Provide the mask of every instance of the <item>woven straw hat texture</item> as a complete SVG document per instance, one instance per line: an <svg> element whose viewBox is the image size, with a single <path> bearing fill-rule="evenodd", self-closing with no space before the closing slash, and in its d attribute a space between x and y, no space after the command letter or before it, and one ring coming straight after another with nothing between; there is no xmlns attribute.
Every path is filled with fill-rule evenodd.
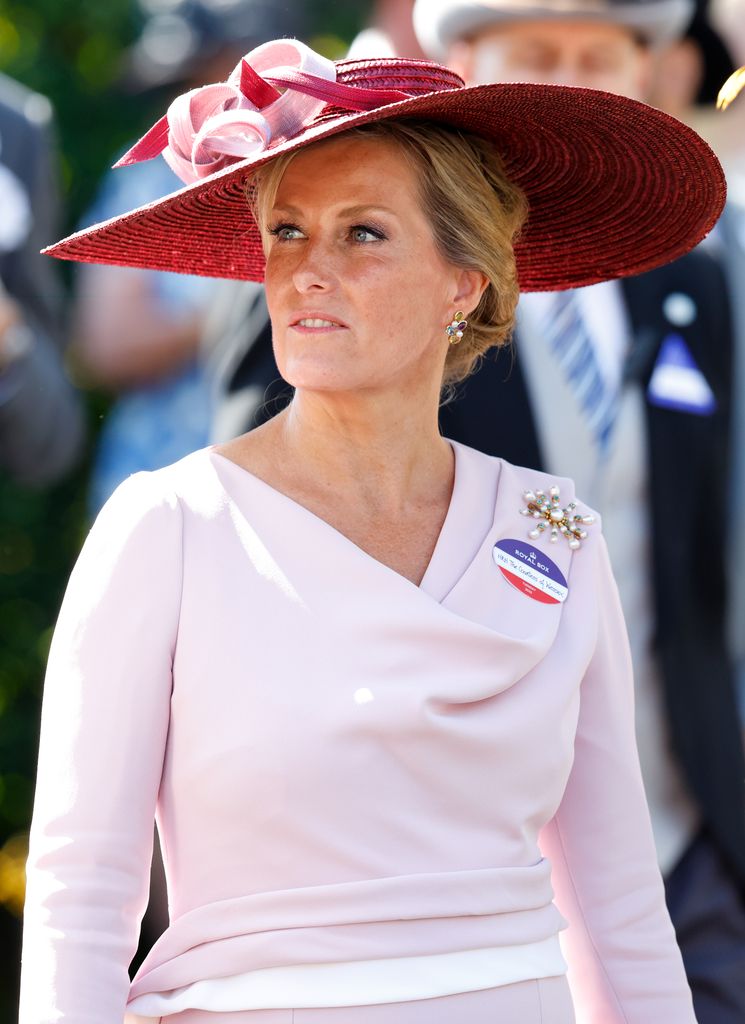
<svg viewBox="0 0 745 1024"><path fill-rule="evenodd" d="M691 130L666 114L633 100L592 90L522 84L486 85L466 89L452 71L430 62L388 58L338 62L337 83L402 90L413 98L360 113L329 106L299 135L215 173L163 199L71 236L44 251L61 258L254 281L263 280L264 260L258 228L250 212L246 191L253 171L279 154L331 137L355 125L392 118L430 119L494 139L511 178L524 189L529 201L529 218L516 248L520 284L523 290L557 290L640 273L684 255L710 231L723 207L726 190L722 168L705 142Z"/></svg>

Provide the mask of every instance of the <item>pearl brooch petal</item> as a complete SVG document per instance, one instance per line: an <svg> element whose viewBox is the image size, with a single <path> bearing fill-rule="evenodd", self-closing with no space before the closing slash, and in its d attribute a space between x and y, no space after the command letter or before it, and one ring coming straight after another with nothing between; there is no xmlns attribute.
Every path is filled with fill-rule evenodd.
<svg viewBox="0 0 745 1024"><path fill-rule="evenodd" d="M572 550L579 549L588 532L583 528L595 522L595 515L575 513L578 504L572 500L565 508L561 503L559 486L553 485L547 494L541 490L527 490L522 494L527 506L519 510L521 515L538 520L534 528L528 532L528 538L537 540L550 527L550 543L556 543L562 535Z"/></svg>

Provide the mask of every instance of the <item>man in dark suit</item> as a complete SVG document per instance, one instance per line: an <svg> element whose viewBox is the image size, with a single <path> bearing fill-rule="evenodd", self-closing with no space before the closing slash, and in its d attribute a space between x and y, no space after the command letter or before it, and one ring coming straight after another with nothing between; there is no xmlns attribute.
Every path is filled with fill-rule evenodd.
<svg viewBox="0 0 745 1024"><path fill-rule="evenodd" d="M50 259L39 255L39 249L57 237L56 216L57 208L50 139L51 109L49 101L0 75L0 470L18 482L37 486L55 481L71 468L83 450L84 420L81 402L66 375L62 362L62 295Z"/></svg>
<svg viewBox="0 0 745 1024"><path fill-rule="evenodd" d="M700 1024L734 1024L745 1021L745 775L731 664L725 639L728 515L732 468L729 457L732 357L732 332L724 273L710 255L698 250L683 259L642 276L561 295L522 296L513 351L490 357L442 411L443 434L511 461L574 477L579 495L600 509L627 621L635 668L638 742L661 869ZM529 81L604 89L644 100L657 48L684 31L694 8L687 0L482 0L417 0L415 20L424 49L452 63L472 85L490 81Z"/></svg>
<svg viewBox="0 0 745 1024"><path fill-rule="evenodd" d="M726 266L733 303L733 316L737 341L733 369L732 435L734 451L739 456L734 460L731 496L732 508L742 508L745 501L745 286L745 190L741 183L739 194L729 201L718 230L718 240ZM733 550L729 567L729 576L731 596L729 620L730 642L734 657L739 693L741 720L745 723L745 572L745 533L739 529L736 517L730 516L729 535Z"/></svg>

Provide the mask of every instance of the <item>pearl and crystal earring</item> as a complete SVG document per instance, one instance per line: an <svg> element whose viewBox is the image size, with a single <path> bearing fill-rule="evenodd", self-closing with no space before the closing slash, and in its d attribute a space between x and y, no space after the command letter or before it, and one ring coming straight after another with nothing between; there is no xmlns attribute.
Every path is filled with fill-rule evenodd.
<svg viewBox="0 0 745 1024"><path fill-rule="evenodd" d="M463 311L457 311L454 316L453 320L445 329L450 344L453 345L457 344L462 340L464 331L467 326L467 320L463 319L464 315Z"/></svg>

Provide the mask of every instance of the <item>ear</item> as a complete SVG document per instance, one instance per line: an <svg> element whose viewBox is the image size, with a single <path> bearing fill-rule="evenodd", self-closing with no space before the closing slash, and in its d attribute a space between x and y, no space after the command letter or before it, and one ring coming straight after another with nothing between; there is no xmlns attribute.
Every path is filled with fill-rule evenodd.
<svg viewBox="0 0 745 1024"><path fill-rule="evenodd" d="M459 270L456 281L456 290L453 296L453 308L464 310L467 317L477 307L485 290L489 284L489 280L483 272L475 270Z"/></svg>

